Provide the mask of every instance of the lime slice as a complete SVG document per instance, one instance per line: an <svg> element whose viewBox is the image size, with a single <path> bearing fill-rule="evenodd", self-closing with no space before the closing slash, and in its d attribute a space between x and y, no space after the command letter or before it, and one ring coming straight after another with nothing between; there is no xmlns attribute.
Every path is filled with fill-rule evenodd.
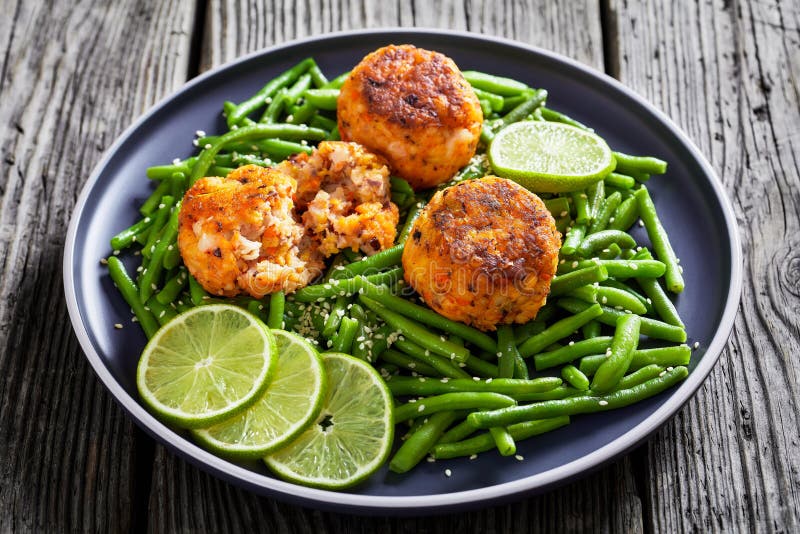
<svg viewBox="0 0 800 534"><path fill-rule="evenodd" d="M215 452L234 458L259 458L289 442L306 429L319 416L327 386L327 382L322 360L316 350L302 337L280 330L273 330L276 340L278 357L276 369L266 391L257 402L244 411L209 428L193 431L193 435L204 445Z"/></svg>
<svg viewBox="0 0 800 534"><path fill-rule="evenodd" d="M394 428L393 421L393 402L389 390L377 372L367 363L348 355L337 353L326 353L322 355L329 384L328 391L320 416L309 428L290 444L265 458L266 464L277 474L283 478L300 484L327 489L339 489L358 484L376 471L386 460L391 448Z"/></svg>
<svg viewBox="0 0 800 534"><path fill-rule="evenodd" d="M603 139L591 132L561 123L538 121L524 121L508 125L496 134L488 149L489 160L494 171L499 176L511 179L534 192L564 192L581 190L603 178L615 168L615 160L610 149Z"/></svg>
<svg viewBox="0 0 800 534"><path fill-rule="evenodd" d="M216 304L194 308L179 315L161 328L148 343L141 356L137 370L137 387L144 402L164 420L186 428L208 426L232 416L256 401L266 388L276 359L275 339L271 332L253 315L235 306Z"/></svg>

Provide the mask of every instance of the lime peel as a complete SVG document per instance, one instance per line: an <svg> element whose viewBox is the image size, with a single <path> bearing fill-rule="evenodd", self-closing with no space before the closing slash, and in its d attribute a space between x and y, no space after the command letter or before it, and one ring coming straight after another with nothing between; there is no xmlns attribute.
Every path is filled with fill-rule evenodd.
<svg viewBox="0 0 800 534"><path fill-rule="evenodd" d="M508 126L497 132L487 151L492 170L499 176L513 180L534 192L565 192L581 190L602 179L614 170L616 163L612 152L604 140L594 133L562 123L539 121L522 121Z"/></svg>

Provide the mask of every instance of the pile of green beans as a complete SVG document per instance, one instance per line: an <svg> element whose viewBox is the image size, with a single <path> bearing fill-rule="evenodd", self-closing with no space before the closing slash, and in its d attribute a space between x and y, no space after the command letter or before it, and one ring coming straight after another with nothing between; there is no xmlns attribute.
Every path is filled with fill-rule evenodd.
<svg viewBox="0 0 800 534"><path fill-rule="evenodd" d="M225 299L208 294L183 266L176 242L180 204L186 189L203 176L222 175L249 163L268 167L296 153L309 153L320 140L339 140L335 109L347 72L329 81L310 57L283 72L242 103L223 103L227 130L211 136L197 131L198 155L148 168L146 174L156 187L140 208L142 218L112 238L108 273L148 338L176 314L195 306L224 301L246 308L272 328L296 331L322 350L350 353L376 366L396 398L395 422L411 428L390 462L391 471L406 473L426 457L441 459L469 456L494 449L503 456L515 455L520 441L568 425L571 416L625 406L661 392L685 377L691 356L684 325L668 293L680 293L684 287L682 269L645 183L651 176L666 173L665 161L614 152L617 169L585 190L541 197L564 235L557 272L551 284L548 302L527 325L501 325L496 332L483 332L430 310L404 283L401 262L404 244L431 194L453 184L492 173L484 149L504 126L523 120L559 122L583 129L590 128L546 106L547 92L512 79L473 71L465 71L486 116L477 155L449 181L430 191L415 191L403 178L391 177L391 197L402 213L395 246L368 257L347 249L331 259L327 271L319 280L289 296L280 291L261 300L240 297ZM644 228L653 253L630 232L638 220Z"/></svg>

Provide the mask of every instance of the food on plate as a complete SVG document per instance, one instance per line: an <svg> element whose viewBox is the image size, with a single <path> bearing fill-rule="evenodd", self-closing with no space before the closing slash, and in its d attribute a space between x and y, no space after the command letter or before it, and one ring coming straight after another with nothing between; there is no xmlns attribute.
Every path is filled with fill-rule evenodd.
<svg viewBox="0 0 800 534"><path fill-rule="evenodd" d="M276 475L298 483L332 489L348 487L374 474L390 455L389 470L402 474L430 455L437 459L471 456L494 448L502 456L516 456L518 441L568 425L570 416L623 407L666 390L686 376L692 352L677 309L667 293L683 291L682 269L644 182L667 169L664 161L613 152L581 123L546 107L547 92L507 78L467 70L465 82L454 63L442 55L405 45L385 47L367 56L355 70L329 81L310 57L275 78L244 103L224 105L228 131L218 136L198 132L199 155L146 170L157 186L140 208L142 219L112 238L108 273L150 340L140 359L137 381L144 403L164 420L189 430L199 443L229 458L261 457ZM395 423L407 423L402 441L391 453ZM280 354L275 365L270 340L274 337ZM639 218L646 233L629 233ZM132 278L124 263L140 262ZM116 256L139 244L137 255ZM640 338L655 346L639 348Z"/></svg>
<svg viewBox="0 0 800 534"><path fill-rule="evenodd" d="M313 152L294 155L273 169L252 165L237 168L225 178L208 177L198 180L186 193L181 210L178 243L184 262L192 275L206 290L215 295L232 296L245 292L257 298L280 291L290 293L316 279L324 267L323 259L346 248L371 254L390 247L394 243L399 209L390 201L389 170L380 158L354 143L322 142Z"/></svg>
<svg viewBox="0 0 800 534"><path fill-rule="evenodd" d="M354 69L341 87L337 110L339 129L342 139L355 141L382 155L388 160L393 172L404 178L417 190L430 188L448 180L474 156L480 135L483 116L478 98L453 61L442 54L408 45L390 45L368 54Z"/></svg>
<svg viewBox="0 0 800 534"><path fill-rule="evenodd" d="M403 264L406 281L416 290L427 305L446 317L472 325L482 330L495 330L498 324L523 323L533 319L546 301L551 281L556 271L561 240L553 218L539 197L510 180L490 176L460 183L436 193L423 210L413 227L403 253Z"/></svg>
<svg viewBox="0 0 800 534"><path fill-rule="evenodd" d="M324 266L322 255L314 248L302 225L294 219L292 195L296 192L296 181L279 170L249 165L235 170L225 178L217 177L201 178L186 192L180 212L178 244L185 264L194 278L211 294L223 296L233 296L245 292L257 298L282 290L289 292L306 285L319 275Z"/></svg>
<svg viewBox="0 0 800 534"><path fill-rule="evenodd" d="M370 255L392 246L396 235L399 216L398 207L391 202L389 170L382 158L373 154L357 143L324 141L310 154L304 153L296 154L276 167L296 180L295 208L301 215L303 225L320 253L326 257L347 248Z"/></svg>

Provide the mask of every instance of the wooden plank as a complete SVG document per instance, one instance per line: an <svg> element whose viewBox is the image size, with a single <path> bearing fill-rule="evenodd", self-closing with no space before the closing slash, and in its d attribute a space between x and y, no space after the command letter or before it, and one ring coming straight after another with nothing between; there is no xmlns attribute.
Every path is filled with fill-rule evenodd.
<svg viewBox="0 0 800 534"><path fill-rule="evenodd" d="M193 7L178 3L170 6L154 1L122 4L103 2L4 2L4 15L0 20L0 132L0 295L0 467L0 531L64 532L69 531L126 532L137 526L134 496L150 487L137 482L136 464L152 462L149 441L142 450L134 445L139 433L106 392L89 367L69 326L63 294L61 262L65 232L79 189L106 147L136 116L186 79L190 34L194 18Z"/></svg>
<svg viewBox="0 0 800 534"><path fill-rule="evenodd" d="M800 349L800 182L800 40L800 7L792 2L720 0L685 3L611 1L610 25L619 29L612 44L620 49L619 78L668 113L710 158L733 202L744 248L744 291L734 333L718 366L690 405L650 443L650 461L647 465L650 491L645 507L651 511L648 530L669 532L688 531L717 532L798 531L800 504L800 403L800 370L796 357Z"/></svg>
<svg viewBox="0 0 800 534"><path fill-rule="evenodd" d="M592 530L599 532L642 532L642 510L631 462L637 459L634 455L586 479L551 493L512 504L473 512L426 519L390 520L317 512L259 497L217 480L175 457L159 446L156 453L150 507L150 527L153 532L208 530L212 531L349 532L401 531L472 532L525 532L537 527L546 532L564 532ZM577 2L555 3L545 1L467 2L446 1L376 2L317 0L306 2L241 2L231 1L209 1L200 65L206 69L262 47L292 39L339 30L393 26L429 26L473 31L512 38L564 53L598 69L604 67L598 2Z"/></svg>

